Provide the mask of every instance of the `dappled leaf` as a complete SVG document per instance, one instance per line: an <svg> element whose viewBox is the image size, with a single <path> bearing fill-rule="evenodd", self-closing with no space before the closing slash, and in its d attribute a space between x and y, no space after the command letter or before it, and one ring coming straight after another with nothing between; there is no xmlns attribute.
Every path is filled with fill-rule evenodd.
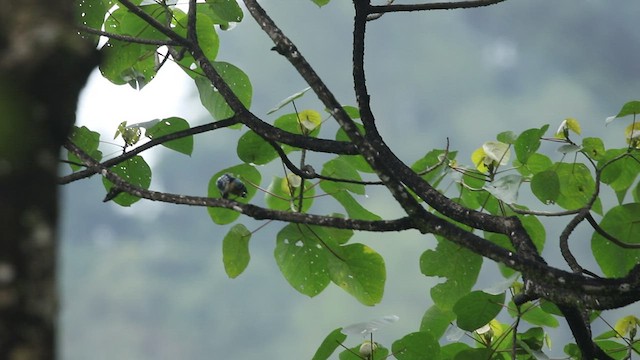
<svg viewBox="0 0 640 360"><path fill-rule="evenodd" d="M217 56L220 44L218 35L216 31L215 24L210 17L203 11L196 12L196 30L198 39L198 43L202 49L206 58L213 63ZM180 60L176 59L186 74L196 79L204 75L202 71L190 52L186 52ZM172 22L173 30L180 35L186 38L187 32L187 14L175 7ZM202 91L200 95L202 103L206 106L202 98Z"/></svg>
<svg viewBox="0 0 640 360"><path fill-rule="evenodd" d="M334 257L328 257L328 263L331 280L337 285L353 296L364 305L374 305L380 302L383 295L386 276L386 271L383 258L379 254L369 247L363 244L356 243L356 244L341 246L339 252L340 258Z"/></svg>
<svg viewBox="0 0 640 360"><path fill-rule="evenodd" d="M303 225L295 224L288 224L278 233L274 255L281 272L292 287L301 293L311 297L315 296L324 290L330 281L327 259L335 256L325 249L315 233Z"/></svg>
<svg viewBox="0 0 640 360"><path fill-rule="evenodd" d="M238 4L236 0L206 0L206 3L212 11L214 15L210 14L209 15L214 23L225 25L228 25L229 22L239 22L243 19L243 14L242 10Z"/></svg>
<svg viewBox="0 0 640 360"><path fill-rule="evenodd" d="M124 180L132 184L140 187L144 189L148 189L151 182L151 170L145 160L140 156L135 156L110 168L111 171L118 175ZM140 200L140 198L124 192L111 199L118 204L127 207ZM113 185L110 181L103 177L103 184L108 193L112 189Z"/></svg>
<svg viewBox="0 0 640 360"><path fill-rule="evenodd" d="M190 128L187 121L178 117L171 117L159 121L152 127L146 131L146 136L153 139L180 131L185 130ZM163 146L176 151L190 156L193 151L193 136L188 136L162 143Z"/></svg>
<svg viewBox="0 0 640 360"><path fill-rule="evenodd" d="M214 62L213 66L243 105L246 109L250 108L252 96L252 86L249 77L240 69L230 63L222 62ZM214 88L209 79L199 75L195 80L202 105L207 109L214 119L219 120L230 118L234 115L234 111L232 110L218 90Z"/></svg>
<svg viewBox="0 0 640 360"><path fill-rule="evenodd" d="M605 152L605 148L602 139L598 138L591 137L583 138L582 144L582 148L584 153L592 159L598 161L601 159Z"/></svg>

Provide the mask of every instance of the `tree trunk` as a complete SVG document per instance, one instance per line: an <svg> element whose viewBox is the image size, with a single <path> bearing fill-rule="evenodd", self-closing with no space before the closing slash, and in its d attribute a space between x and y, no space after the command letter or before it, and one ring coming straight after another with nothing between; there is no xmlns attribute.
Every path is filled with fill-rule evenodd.
<svg viewBox="0 0 640 360"><path fill-rule="evenodd" d="M74 121L77 97L90 71L97 62L92 46L79 38L73 27L73 0L0 0L0 359L54 359L56 355L57 292L56 271L57 243L57 214L58 202L56 181L59 151Z"/></svg>

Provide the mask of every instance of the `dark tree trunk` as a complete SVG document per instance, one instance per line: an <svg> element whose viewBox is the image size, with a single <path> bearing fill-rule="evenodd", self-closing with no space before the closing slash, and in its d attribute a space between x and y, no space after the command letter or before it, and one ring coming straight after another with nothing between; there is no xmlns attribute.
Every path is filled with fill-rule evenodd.
<svg viewBox="0 0 640 360"><path fill-rule="evenodd" d="M56 267L57 245L57 213L58 203L56 177L60 147L74 122L77 97L90 71L97 62L91 45L80 40L73 27L73 0L0 0L0 359L52 359L56 357L57 290Z"/></svg>

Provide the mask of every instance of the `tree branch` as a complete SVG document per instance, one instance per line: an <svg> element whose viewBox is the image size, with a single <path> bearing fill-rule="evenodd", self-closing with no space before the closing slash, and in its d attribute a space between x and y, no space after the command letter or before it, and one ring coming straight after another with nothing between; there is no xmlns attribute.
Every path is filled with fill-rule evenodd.
<svg viewBox="0 0 640 360"><path fill-rule="evenodd" d="M182 195L148 190L132 184L125 180L91 157L73 143L67 142L64 147L80 158L94 173L99 173L110 181L119 189L134 196L150 200L175 204L195 206L227 208L258 220L277 220L292 223L297 223L347 229L377 232L400 231L414 228L412 221L407 217L391 220L379 220L373 221L353 219L283 211L272 210L227 199Z"/></svg>
<svg viewBox="0 0 640 360"><path fill-rule="evenodd" d="M418 11L441 10L468 9L488 6L500 3L507 0L476 0L474 1L444 2L415 4L401 4L385 5L369 6L368 13L371 14L378 14L394 12L409 12Z"/></svg>
<svg viewBox="0 0 640 360"><path fill-rule="evenodd" d="M85 25L78 25L78 29L83 32L95 35L98 35L113 39L131 43L135 43L148 45L167 46L175 46L180 44L173 40L163 40L151 39L139 38L132 36L111 33L89 27Z"/></svg>

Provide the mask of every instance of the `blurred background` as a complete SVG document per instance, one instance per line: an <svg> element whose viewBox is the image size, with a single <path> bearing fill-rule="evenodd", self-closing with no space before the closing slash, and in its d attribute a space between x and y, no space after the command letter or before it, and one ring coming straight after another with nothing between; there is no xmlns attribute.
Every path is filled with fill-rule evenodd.
<svg viewBox="0 0 640 360"><path fill-rule="evenodd" d="M375 333L375 339L389 348L395 339L418 329L423 312L431 305L429 290L438 280L419 275L419 254L435 246L434 238L416 233L357 233L352 241L363 242L384 255L388 275L383 302L375 307L365 307L333 284L311 300L292 289L280 273L273 257L275 234L282 224L271 224L255 233L250 243L251 261L246 271L236 279L228 279L222 265L222 239L230 227L214 225L205 209L141 201L128 208L101 201L105 192L99 176L61 187L63 199L60 264L61 286L61 359L310 359L326 334L338 327L395 313L401 319ZM444 148L447 136L461 163L471 165L470 152L505 130L517 132L550 123L549 136L567 116L579 119L585 136L601 136L609 147L624 147L623 123L604 124L605 117L616 114L623 104L640 96L640 33L637 26L640 2L629 0L542 0L534 1L512 0L482 9L389 14L369 23L365 58L370 92L380 131L399 157L411 164L433 148ZM103 154L116 157L122 149L110 143L120 121L132 123L174 116L184 117L193 126L212 121L201 105L193 82L181 70L169 63L142 92L108 83L95 70L78 107L78 123L101 133ZM310 1L264 0L262 4L344 105L355 105L351 73L352 3L335 0L321 10ZM236 64L250 76L254 93L251 111L270 122L292 108L268 116L264 114L281 100L307 86L283 57L270 50L272 44L246 12L244 21L231 30L220 32L221 46L218 59ZM157 146L143 155L153 168L153 190L204 196L213 173L240 162L235 153L236 141L243 131L227 130L197 136L191 158ZM402 210L390 205L388 195L372 189L362 201L370 210L386 218L399 217ZM589 228L579 227L571 245L586 267L592 266ZM548 222L545 254L555 266L564 267L557 250L557 239L563 221ZM570 335L566 328L554 332L552 354L559 356ZM309 108L323 112L323 107L310 92L297 102L298 110ZM495 264L486 260L480 285L499 279ZM273 176L282 176L281 166L262 168L265 188ZM337 210L328 198L318 202L318 214ZM638 308L604 314L610 322ZM253 231L262 224L243 217L239 220ZM336 126L328 121L322 135L332 138ZM558 162L563 156L547 143L550 158ZM596 322L596 333L606 330L602 322ZM349 338L346 345L354 346L360 339Z"/></svg>

